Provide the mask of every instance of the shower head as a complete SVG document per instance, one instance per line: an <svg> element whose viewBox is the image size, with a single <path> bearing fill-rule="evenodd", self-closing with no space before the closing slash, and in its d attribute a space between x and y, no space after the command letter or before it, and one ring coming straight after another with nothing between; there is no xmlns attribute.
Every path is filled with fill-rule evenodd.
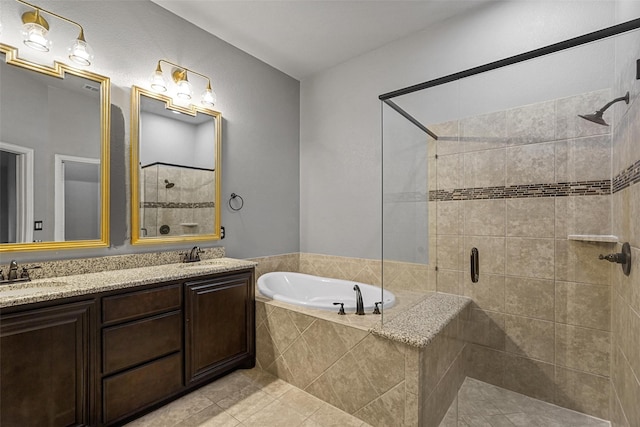
<svg viewBox="0 0 640 427"><path fill-rule="evenodd" d="M173 187L174 187L175 184L171 182L170 182L166 179L164 180L165 184L165 188L169 189Z"/></svg>
<svg viewBox="0 0 640 427"><path fill-rule="evenodd" d="M629 102L629 92L627 92L625 96L617 98L611 101L604 106L599 110L597 110L594 114L580 115L578 116L584 119L604 126L609 126L603 118L603 113L612 105L617 102L624 101L627 105Z"/></svg>

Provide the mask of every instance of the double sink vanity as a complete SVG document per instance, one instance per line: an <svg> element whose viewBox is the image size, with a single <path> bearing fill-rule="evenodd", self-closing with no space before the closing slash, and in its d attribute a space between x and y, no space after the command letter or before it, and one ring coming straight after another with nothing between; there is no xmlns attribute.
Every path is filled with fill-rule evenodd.
<svg viewBox="0 0 640 427"><path fill-rule="evenodd" d="M171 245L211 244L223 237L221 222L221 173L222 115L209 104L198 105L174 98L173 88L165 94L131 86L130 184L112 190L129 193L130 219L128 223L130 245L162 247L158 252L45 262L41 269L17 274L17 264L25 264L29 252L41 252L34 259L72 258L57 251L90 249L95 254L111 249L111 210L126 209L126 203L110 207L111 199L112 111L121 111L111 103L111 78L59 62L44 64L25 58L21 41L12 45L0 43L0 73L2 77L0 155L12 173L0 190L8 200L0 216L0 252L3 269L11 259L17 259L0 286L0 426L121 425L234 369L255 366L254 303L255 263L225 258L223 249L199 262L178 262L181 254L171 253ZM35 6L22 2L7 2L4 14L7 18L33 15ZM163 60L174 67L166 72L186 76L186 69ZM99 264L113 262L117 263L106 268ZM127 141L114 139L124 147Z"/></svg>
<svg viewBox="0 0 640 427"><path fill-rule="evenodd" d="M235 369L253 367L255 363L254 312L254 262L225 258L216 258L198 262L158 265L42 279L0 286L0 396L0 426L85 425L98 426L119 425L180 396Z"/></svg>

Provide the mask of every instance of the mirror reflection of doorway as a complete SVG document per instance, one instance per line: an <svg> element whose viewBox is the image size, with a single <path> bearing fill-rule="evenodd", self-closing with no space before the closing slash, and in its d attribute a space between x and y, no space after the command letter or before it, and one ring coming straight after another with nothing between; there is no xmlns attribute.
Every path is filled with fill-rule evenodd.
<svg viewBox="0 0 640 427"><path fill-rule="evenodd" d="M101 168L99 159L60 155L55 155L55 220L54 237L56 241L85 240L100 239L100 178Z"/></svg>
<svg viewBox="0 0 640 427"><path fill-rule="evenodd" d="M31 242L33 238L33 192L34 150L16 145L0 142L0 243L16 243Z"/></svg>

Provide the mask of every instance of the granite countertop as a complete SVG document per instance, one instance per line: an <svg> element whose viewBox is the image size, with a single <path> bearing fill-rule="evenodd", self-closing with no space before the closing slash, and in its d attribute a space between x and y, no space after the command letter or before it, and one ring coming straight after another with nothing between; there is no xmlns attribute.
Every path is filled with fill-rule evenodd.
<svg viewBox="0 0 640 427"><path fill-rule="evenodd" d="M177 263L142 267L54 277L10 284L0 285L0 308L52 300L69 297L127 288L167 281L185 279L202 275L232 271L254 267L257 263L250 261L222 257L193 263Z"/></svg>
<svg viewBox="0 0 640 427"><path fill-rule="evenodd" d="M448 294L434 293L434 294L402 313L389 320L385 320L383 325L372 328L371 332L376 335L393 340L401 342L414 347L426 347L446 326L452 320L470 304L471 299L461 296Z"/></svg>

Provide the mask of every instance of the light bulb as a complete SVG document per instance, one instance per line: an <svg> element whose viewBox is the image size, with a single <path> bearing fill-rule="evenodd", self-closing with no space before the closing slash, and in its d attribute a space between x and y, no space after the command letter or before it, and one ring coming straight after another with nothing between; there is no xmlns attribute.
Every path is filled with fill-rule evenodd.
<svg viewBox="0 0 640 427"><path fill-rule="evenodd" d="M163 75L162 70L158 67L155 72L151 75L150 80L150 85L152 89L158 92L167 92L167 83Z"/></svg>
<svg viewBox="0 0 640 427"><path fill-rule="evenodd" d="M185 79L186 80L181 80L177 82L177 92L176 94L178 98L185 100L190 100L192 97L193 92L192 87L192 86L189 81Z"/></svg>
<svg viewBox="0 0 640 427"><path fill-rule="evenodd" d="M80 39L75 39L72 43L68 49L69 59L75 63L84 66L89 66L94 57L93 51L89 44L85 41Z"/></svg>
<svg viewBox="0 0 640 427"><path fill-rule="evenodd" d="M217 102L217 98L215 92L209 87L206 88L201 97L201 103L206 106L209 107L214 107L216 102Z"/></svg>
<svg viewBox="0 0 640 427"><path fill-rule="evenodd" d="M23 41L25 45L36 50L44 52L48 52L50 50L52 43L48 38L47 40L48 30L42 26L36 23L25 23L22 27L22 31Z"/></svg>

